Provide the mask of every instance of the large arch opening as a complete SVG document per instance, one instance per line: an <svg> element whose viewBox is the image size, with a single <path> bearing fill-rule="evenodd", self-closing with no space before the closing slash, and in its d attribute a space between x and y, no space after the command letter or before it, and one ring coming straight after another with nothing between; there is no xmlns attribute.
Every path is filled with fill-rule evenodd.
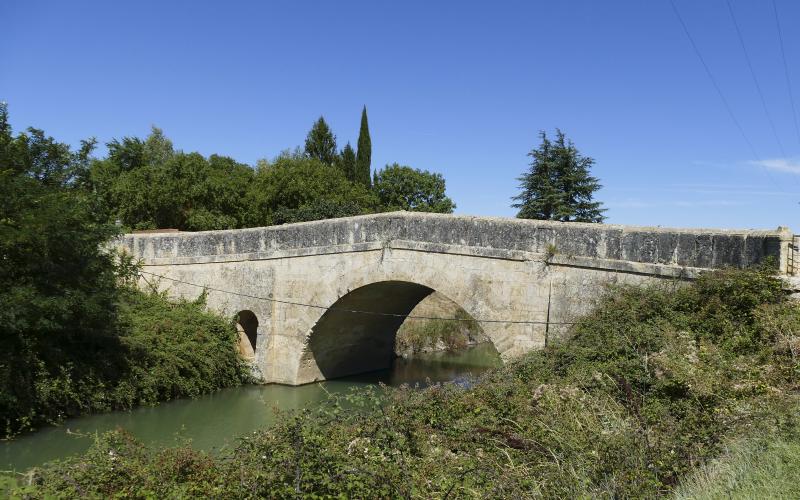
<svg viewBox="0 0 800 500"><path fill-rule="evenodd" d="M449 302L464 315L471 319L465 311L427 286L406 281L384 281L367 285L354 290L343 296L325 312L312 329L305 358L312 358L323 379L327 379L391 368L396 355L398 343L397 331L407 322L418 325L422 320L406 319L425 298L437 299L432 303ZM426 309L422 312L444 318L455 317L440 307L437 311Z"/></svg>
<svg viewBox="0 0 800 500"><path fill-rule="evenodd" d="M237 315L237 321L236 325L239 336L238 348L241 356L247 360L252 361L255 357L258 329L258 320L256 315L250 310L242 310Z"/></svg>

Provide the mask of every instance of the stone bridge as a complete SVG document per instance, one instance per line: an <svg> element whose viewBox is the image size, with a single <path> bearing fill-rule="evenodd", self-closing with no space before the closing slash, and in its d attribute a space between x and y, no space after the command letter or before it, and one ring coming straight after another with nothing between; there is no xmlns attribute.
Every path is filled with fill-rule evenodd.
<svg viewBox="0 0 800 500"><path fill-rule="evenodd" d="M784 274L793 270L792 235L785 228L774 231L656 228L398 212L261 228L202 232L142 233L123 236L118 244L143 262L143 278L179 297L196 298L206 286L208 307L232 316L236 314L264 381L294 385L387 367L392 359L395 333L406 317L422 299L435 291L452 300L474 318L505 360L543 346L550 340L564 334L570 321L589 310L608 283L637 283L665 279L692 279L704 270L729 266L746 267L773 256Z"/></svg>

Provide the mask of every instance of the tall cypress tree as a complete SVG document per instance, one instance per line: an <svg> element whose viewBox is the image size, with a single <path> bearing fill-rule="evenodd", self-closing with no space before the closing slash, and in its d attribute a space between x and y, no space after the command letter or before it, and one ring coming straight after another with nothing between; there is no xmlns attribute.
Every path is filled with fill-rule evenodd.
<svg viewBox="0 0 800 500"><path fill-rule="evenodd" d="M562 221L593 222L602 222L604 218L601 203L593 200L593 195L601 186L597 178L590 175L589 171L594 163L593 158L582 156L572 142L566 139L563 133L557 129L556 140L551 142L544 132L540 132L541 144L527 155L532 158L529 170L519 178L521 193L513 198L517 202L511 206L519 209L518 218Z"/></svg>
<svg viewBox="0 0 800 500"><path fill-rule="evenodd" d="M360 130L357 146L356 169L356 181L362 183L367 187L371 187L371 141L368 124L366 106L364 106L362 112Z"/></svg>

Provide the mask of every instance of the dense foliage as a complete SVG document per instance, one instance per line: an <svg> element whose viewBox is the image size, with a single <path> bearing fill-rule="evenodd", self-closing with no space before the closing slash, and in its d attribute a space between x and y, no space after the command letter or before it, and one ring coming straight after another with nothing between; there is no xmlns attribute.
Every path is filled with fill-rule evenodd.
<svg viewBox="0 0 800 500"><path fill-rule="evenodd" d="M18 363L26 361L34 366L26 377L10 372L7 379L12 385L12 391L3 388L2 397L12 401L0 408L0 419L4 434L12 434L81 414L126 409L141 405L150 405L175 398L196 396L249 381L248 369L237 354L238 335L232 321L206 311L203 300L172 303L165 296L152 292L141 292L132 288L119 290L116 314L105 325L102 336L92 337L79 331L70 339L51 338L48 347L32 346L30 352L12 358Z"/></svg>
<svg viewBox="0 0 800 500"><path fill-rule="evenodd" d="M445 213L451 213L455 208L455 204L445 193L445 180L441 175L401 165L394 163L375 173L373 188L379 200L380 204L388 210L400 210Z"/></svg>
<svg viewBox="0 0 800 500"><path fill-rule="evenodd" d="M250 218L246 221L252 226L276 224L354 215L376 211L378 207L378 200L372 192L359 184L350 182L341 170L328 166L316 159L294 154L284 154L271 162L261 161L246 201L250 209Z"/></svg>
<svg viewBox="0 0 800 500"><path fill-rule="evenodd" d="M229 158L215 155L206 158L196 152L188 154L174 151L171 143L158 128L154 128L147 140L127 138L109 143L109 157L92 163L90 173L92 191L103 200L110 220L120 220L124 226L135 229L175 228L185 230L201 230L241 228L249 214L245 199L255 175L252 169Z"/></svg>
<svg viewBox="0 0 800 500"><path fill-rule="evenodd" d="M327 123L322 115L314 124L309 132L305 141L305 155L309 158L315 159L326 165L333 165L337 158L337 146L335 137Z"/></svg>
<svg viewBox="0 0 800 500"><path fill-rule="evenodd" d="M364 108L358 153L348 143L341 152L337 152L336 137L323 117L318 118L308 133L303 150L283 152L272 160L260 160L254 168L220 155L205 156L175 150L170 140L156 126L146 139L127 137L109 142L107 158L90 161L87 150L84 160L85 170L80 186L95 203L105 222L117 222L127 230L170 228L191 231L253 227L373 213L400 209L451 213L455 205L445 194L445 181L441 175L391 164L375 176L382 184L373 189L370 176L371 142Z"/></svg>
<svg viewBox="0 0 800 500"><path fill-rule="evenodd" d="M800 305L785 299L780 282L764 270L712 272L688 287L674 284L653 288L620 287L610 291L594 312L576 324L569 338L493 372L468 390L448 383L423 390L388 390L383 394L359 392L349 397L350 410L336 400L318 409L286 415L275 427L243 437L236 449L218 458L188 449L148 450L125 433L106 434L87 454L45 467L28 477L19 491L35 495L168 497L187 496L296 498L343 497L498 498L653 497L667 493L692 471L720 455L731 439L756 434L798 443L798 345L800 341ZM797 470L796 444L782 450Z"/></svg>
<svg viewBox="0 0 800 500"><path fill-rule="evenodd" d="M93 143L87 141L78 153L33 128L14 136L9 125L5 105L0 106L0 305L0 436L7 436L43 423L86 412L121 408L194 394L242 382L245 373L235 352L236 332L231 322L204 312L200 303L169 304L164 297L136 292L125 282L133 277L133 265L104 249L105 242L119 230L107 221L106 202L87 187L93 184L89 156ZM163 159L172 157L171 148L152 149L152 143L127 140L112 151L120 165L141 161L140 153Z"/></svg>
<svg viewBox="0 0 800 500"><path fill-rule="evenodd" d="M356 174L356 154L349 142L348 142L343 149L336 163L337 166L350 182L356 182L357 175Z"/></svg>
<svg viewBox="0 0 800 500"><path fill-rule="evenodd" d="M113 257L101 251L100 245L115 232L115 227L96 223L96 205L80 190L87 173L86 165L92 144L86 142L80 152L73 154L68 146L56 142L39 130L32 129L13 137L5 106L0 104L0 305L0 435L12 432L34 417L40 396L33 388L43 378L57 377L61 371L69 370L70 353L79 350L90 353L113 341L107 327L115 315L118 266Z"/></svg>
<svg viewBox="0 0 800 500"><path fill-rule="evenodd" d="M544 132L540 132L541 144L527 155L532 158L529 170L519 178L521 193L513 198L516 202L511 206L519 209L518 218L586 222L602 222L604 218L601 204L593 199L594 192L601 187L597 178L590 175L590 170L594 163L593 158L582 156L572 142L567 140L561 131L557 130L555 141L550 141Z"/></svg>

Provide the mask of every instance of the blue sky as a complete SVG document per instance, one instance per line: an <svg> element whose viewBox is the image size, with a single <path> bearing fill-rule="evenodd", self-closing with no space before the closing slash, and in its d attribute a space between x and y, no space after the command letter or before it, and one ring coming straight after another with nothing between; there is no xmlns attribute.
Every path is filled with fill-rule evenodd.
<svg viewBox="0 0 800 500"><path fill-rule="evenodd" d="M393 162L443 173L459 214L514 216L509 205L539 131L561 128L583 153L596 159L595 173L605 187L596 195L607 207L608 222L645 225L773 228L785 224L800 232L800 134L795 125L771 0L730 0L777 135L773 133L751 75L725 0L674 0L694 40L753 149L748 146L704 70L668 0L628 1L412 2L289 2L52 2L4 0L0 5L0 100L8 101L15 130L33 125L70 144L92 135L102 142L128 135L146 136L152 123L162 128L180 150L229 155L248 164L301 144L314 119L324 114L341 144L356 143L361 106L368 105L375 168ZM800 2L776 0L794 97L800 103Z"/></svg>

